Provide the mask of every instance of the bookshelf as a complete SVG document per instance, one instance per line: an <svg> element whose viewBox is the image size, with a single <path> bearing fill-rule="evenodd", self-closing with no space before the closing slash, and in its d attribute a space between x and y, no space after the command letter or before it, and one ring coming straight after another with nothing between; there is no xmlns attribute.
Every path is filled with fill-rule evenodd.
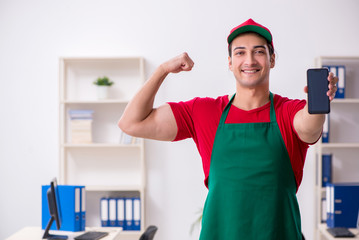
<svg viewBox="0 0 359 240"><path fill-rule="evenodd" d="M359 89L359 57L344 57L324 56L316 58L316 66L320 67L328 65L340 65L345 66L346 71L345 78L345 98L340 99L336 97L331 103L331 111L329 115L329 143L323 143L321 138L315 146L316 161L315 176L316 176L315 191L315 221L316 227L314 239L321 240L339 239L333 237L327 232L327 228L324 219L326 211L326 203L322 201L326 196L326 189L322 185L322 154L332 154L332 182L338 183L341 182L359 182L358 169L359 171L359 162L357 157L359 154ZM353 229L352 232L357 233Z"/></svg>
<svg viewBox="0 0 359 240"><path fill-rule="evenodd" d="M101 227L100 214L100 198L105 197L141 197L141 231L124 231L120 234L126 239L139 239L145 225L145 200L146 174L143 139L136 139L135 143L124 144L121 140L122 131L118 128L117 123L129 100L142 85L144 81L144 59L140 57L112 57L108 58L88 57L66 57L59 60L60 67L59 74L59 125L60 136L59 145L59 184L86 185L86 227ZM88 143L72 143L71 120L69 116L69 110L89 110L93 111L91 130L92 141ZM114 83L109 90L109 95L107 99L101 99L97 97L96 87L93 83L97 78L108 76Z"/></svg>

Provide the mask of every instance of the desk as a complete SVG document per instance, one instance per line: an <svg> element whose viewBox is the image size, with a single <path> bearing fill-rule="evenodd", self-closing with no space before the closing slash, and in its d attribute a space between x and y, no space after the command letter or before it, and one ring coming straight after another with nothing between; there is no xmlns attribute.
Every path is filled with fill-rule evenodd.
<svg viewBox="0 0 359 240"><path fill-rule="evenodd" d="M320 234L321 234L328 240L355 240L359 239L359 234L358 236L359 230L357 229L351 228L349 229L352 233L356 235L354 238L334 238L327 230L327 225L325 224L320 224L319 226Z"/></svg>
<svg viewBox="0 0 359 240"><path fill-rule="evenodd" d="M8 238L5 240L41 240L44 232L40 227L25 227L16 233L12 235ZM120 233L122 230L122 228L86 228L86 231L104 231L109 232L109 235L101 239L102 240L118 240L119 238ZM53 234L64 235L69 235L68 240L73 240L73 238L84 233L85 232L75 232L55 231L51 231L49 232Z"/></svg>

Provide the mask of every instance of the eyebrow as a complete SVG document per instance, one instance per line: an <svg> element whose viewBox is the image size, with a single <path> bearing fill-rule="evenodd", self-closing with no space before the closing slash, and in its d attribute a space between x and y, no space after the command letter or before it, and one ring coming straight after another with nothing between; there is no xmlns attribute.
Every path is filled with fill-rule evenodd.
<svg viewBox="0 0 359 240"><path fill-rule="evenodd" d="M265 50L265 45L257 45L253 47L253 49L260 48L264 48ZM238 46L240 47L236 47L232 50L234 51L238 49L246 49L246 47Z"/></svg>

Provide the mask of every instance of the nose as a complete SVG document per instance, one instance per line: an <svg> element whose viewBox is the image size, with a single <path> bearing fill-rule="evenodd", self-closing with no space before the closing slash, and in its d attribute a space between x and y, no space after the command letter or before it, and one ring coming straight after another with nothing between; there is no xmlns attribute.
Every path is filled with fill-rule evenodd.
<svg viewBox="0 0 359 240"><path fill-rule="evenodd" d="M254 54L247 54L245 60L245 64L249 66L255 65L257 63L255 58Z"/></svg>

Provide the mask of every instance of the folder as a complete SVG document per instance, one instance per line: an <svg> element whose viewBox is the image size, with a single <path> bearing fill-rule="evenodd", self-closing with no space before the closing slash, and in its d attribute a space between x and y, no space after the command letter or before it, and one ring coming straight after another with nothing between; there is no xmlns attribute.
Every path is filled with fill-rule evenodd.
<svg viewBox="0 0 359 240"><path fill-rule="evenodd" d="M125 202L124 198L118 198L117 201L117 211L116 222L117 220L116 226L121 227L122 227L124 231L124 227L125 213Z"/></svg>
<svg viewBox="0 0 359 240"><path fill-rule="evenodd" d="M326 221L328 227L332 225L333 218L332 211L332 184L327 184L326 189L326 210L327 214Z"/></svg>
<svg viewBox="0 0 359 240"><path fill-rule="evenodd" d="M327 184L332 182L332 154L323 154L322 157L322 187L325 187Z"/></svg>
<svg viewBox="0 0 359 240"><path fill-rule="evenodd" d="M331 73L332 71L334 75L338 77L338 81L337 86L338 88L336 93L335 98L341 98L339 99L345 98L346 76L346 70L345 66L341 65L326 65L322 67L324 67L328 68Z"/></svg>
<svg viewBox="0 0 359 240"><path fill-rule="evenodd" d="M327 114L325 116L325 121L323 125L322 138L322 142L325 143L329 143L329 137L330 121L330 116L331 115Z"/></svg>
<svg viewBox="0 0 359 240"><path fill-rule="evenodd" d="M125 198L125 229L123 230L133 230L133 202L132 198Z"/></svg>
<svg viewBox="0 0 359 240"><path fill-rule="evenodd" d="M327 204L326 199L324 196L321 200L321 223L326 223L327 215Z"/></svg>
<svg viewBox="0 0 359 240"><path fill-rule="evenodd" d="M86 191L85 187L81 187L81 218L80 231L85 231L86 223Z"/></svg>
<svg viewBox="0 0 359 240"><path fill-rule="evenodd" d="M109 213L108 198L101 198L100 203L100 210L101 226L104 227L108 227L109 225L109 217L108 219Z"/></svg>
<svg viewBox="0 0 359 240"><path fill-rule="evenodd" d="M117 202L115 198L110 198L109 200L108 198L109 214L109 226L111 227L115 227L116 225L117 206Z"/></svg>
<svg viewBox="0 0 359 240"><path fill-rule="evenodd" d="M140 230L141 222L141 205L140 198L133 198L133 229L131 230Z"/></svg>
<svg viewBox="0 0 359 240"><path fill-rule="evenodd" d="M337 86L338 88L336 93L335 98L345 98L345 93L346 77L346 73L345 75L346 70L345 66L339 66L337 67L338 77L338 81Z"/></svg>
<svg viewBox="0 0 359 240"><path fill-rule="evenodd" d="M80 224L80 207L81 203L80 196L80 191L84 186L60 185L58 185L59 199L60 213L62 217L62 222L60 230L65 231L70 231L74 232L77 231L81 231ZM47 191L50 186L45 184L42 188L42 229L45 229L48 222L50 218L50 216L47 199ZM57 230L55 222L54 222L49 230Z"/></svg>
<svg viewBox="0 0 359 240"><path fill-rule="evenodd" d="M329 228L337 227L356 228L357 226L357 221L359 206L359 183L336 183L334 184L329 184L331 189L330 196L330 206L331 208L330 213L331 219L327 220L327 224Z"/></svg>

